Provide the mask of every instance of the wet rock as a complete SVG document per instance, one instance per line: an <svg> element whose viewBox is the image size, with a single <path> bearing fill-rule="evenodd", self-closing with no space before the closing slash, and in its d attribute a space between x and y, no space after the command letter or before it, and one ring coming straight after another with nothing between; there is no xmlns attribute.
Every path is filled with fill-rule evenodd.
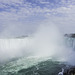
<svg viewBox="0 0 75 75"><path fill-rule="evenodd" d="M75 66L74 66L72 67L71 67L64 69L64 71L63 75L75 75Z"/></svg>
<svg viewBox="0 0 75 75"><path fill-rule="evenodd" d="M75 38L75 34L65 34L64 36L68 37Z"/></svg>

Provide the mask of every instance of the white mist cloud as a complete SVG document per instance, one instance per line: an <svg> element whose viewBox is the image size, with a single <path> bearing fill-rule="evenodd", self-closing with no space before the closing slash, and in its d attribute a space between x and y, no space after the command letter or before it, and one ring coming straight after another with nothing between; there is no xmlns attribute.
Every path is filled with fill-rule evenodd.
<svg viewBox="0 0 75 75"><path fill-rule="evenodd" d="M37 50L38 55L42 55L45 56L43 55L49 56L50 55L51 56L55 54L56 52L57 46L61 43L61 39L60 41L61 37L61 35L58 29L55 25L56 24L54 24L51 22L45 21L47 22L42 23L42 25L37 29L39 30L35 33L34 37L35 43L36 43L34 47L39 50ZM59 40L60 42L58 42ZM60 36L60 37L59 38L59 36Z"/></svg>
<svg viewBox="0 0 75 75"><path fill-rule="evenodd" d="M32 56L32 55L36 56L40 56L44 57L45 56L50 56L50 57L54 56L57 52L58 54L57 50L61 48L58 48L60 43L61 44L62 44L62 39L61 41L62 38L60 33L57 27L51 22L46 21L44 22L38 27L37 32L35 32L35 34L31 37L26 38L24 39L20 38L16 39L18 38L8 39L0 39L0 49L1 55L0 53L1 56L0 57L2 61L5 60L17 57L24 56ZM59 46L61 47L63 46Z"/></svg>
<svg viewBox="0 0 75 75"><path fill-rule="evenodd" d="M74 57L75 53L72 49L67 47L68 46L65 46L64 38L58 27L57 28L56 24L51 22L47 20L47 21L42 22L38 28L37 30L32 37L22 38L5 39L0 39L0 59L1 59L0 61L4 61L10 59L22 56L28 57L33 56L45 57L48 56L51 58L56 58L58 60L68 62L70 64L75 65L74 62L75 64Z"/></svg>

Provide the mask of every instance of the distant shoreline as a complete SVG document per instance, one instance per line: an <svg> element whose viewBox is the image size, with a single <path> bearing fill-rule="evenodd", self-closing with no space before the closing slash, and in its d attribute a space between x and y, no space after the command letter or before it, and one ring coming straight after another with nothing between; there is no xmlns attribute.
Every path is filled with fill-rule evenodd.
<svg viewBox="0 0 75 75"><path fill-rule="evenodd" d="M0 39L17 39L21 38L19 39L30 37L27 35L23 36L19 36L13 37L0 37Z"/></svg>

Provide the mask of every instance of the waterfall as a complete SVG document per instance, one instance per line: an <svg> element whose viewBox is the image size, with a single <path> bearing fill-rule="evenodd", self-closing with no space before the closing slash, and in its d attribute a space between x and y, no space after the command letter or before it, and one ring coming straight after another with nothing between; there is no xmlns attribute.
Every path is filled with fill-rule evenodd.
<svg viewBox="0 0 75 75"><path fill-rule="evenodd" d="M27 56L31 53L31 49L30 48L32 44L31 43L31 39L27 37L25 38L14 38L4 39L0 39L0 61L1 61L14 58L23 56Z"/></svg>
<svg viewBox="0 0 75 75"><path fill-rule="evenodd" d="M75 38L69 37L65 37L65 42L68 48L69 47L71 47L74 51L75 49Z"/></svg>

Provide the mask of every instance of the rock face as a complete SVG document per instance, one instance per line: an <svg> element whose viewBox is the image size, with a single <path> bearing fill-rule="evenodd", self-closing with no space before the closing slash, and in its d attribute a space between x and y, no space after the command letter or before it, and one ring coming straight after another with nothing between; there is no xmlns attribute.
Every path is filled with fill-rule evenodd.
<svg viewBox="0 0 75 75"><path fill-rule="evenodd" d="M73 67L71 67L67 69L64 69L63 75L75 75L75 66Z"/></svg>
<svg viewBox="0 0 75 75"><path fill-rule="evenodd" d="M65 34L64 36L68 37L75 38L75 34Z"/></svg>

